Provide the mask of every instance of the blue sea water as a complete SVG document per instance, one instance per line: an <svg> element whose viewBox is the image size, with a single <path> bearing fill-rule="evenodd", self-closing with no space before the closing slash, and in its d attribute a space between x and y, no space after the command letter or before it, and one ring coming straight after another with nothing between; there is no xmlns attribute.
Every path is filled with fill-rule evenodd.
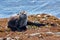
<svg viewBox="0 0 60 40"><path fill-rule="evenodd" d="M59 18L60 18L60 0L0 0L0 18L5 18L9 17L14 14L16 14L23 10L27 11L30 15L31 14L44 13L51 14Z"/></svg>

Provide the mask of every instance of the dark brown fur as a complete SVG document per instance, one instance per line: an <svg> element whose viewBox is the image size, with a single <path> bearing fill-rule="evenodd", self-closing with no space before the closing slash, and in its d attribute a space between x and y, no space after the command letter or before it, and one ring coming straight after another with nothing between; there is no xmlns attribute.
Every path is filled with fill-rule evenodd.
<svg viewBox="0 0 60 40"><path fill-rule="evenodd" d="M24 12L19 15L14 16L9 18L8 24L8 28L9 28L13 31L19 31L26 30L27 20L27 15L23 13L26 13Z"/></svg>

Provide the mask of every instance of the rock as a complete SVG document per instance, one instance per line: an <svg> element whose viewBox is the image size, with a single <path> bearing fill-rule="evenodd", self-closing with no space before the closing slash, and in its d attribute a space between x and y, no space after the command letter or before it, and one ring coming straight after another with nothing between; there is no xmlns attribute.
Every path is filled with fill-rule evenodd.
<svg viewBox="0 0 60 40"><path fill-rule="evenodd" d="M7 39L5 40L11 40L11 37L7 37Z"/></svg>
<svg viewBox="0 0 60 40"><path fill-rule="evenodd" d="M3 38L0 38L0 40L3 40Z"/></svg>
<svg viewBox="0 0 60 40"><path fill-rule="evenodd" d="M59 35L60 35L60 32L57 32L54 34Z"/></svg>
<svg viewBox="0 0 60 40"><path fill-rule="evenodd" d="M28 35L32 36L35 36L41 34L39 33L35 33L31 34Z"/></svg>
<svg viewBox="0 0 60 40"><path fill-rule="evenodd" d="M55 34L52 32L46 32L47 37L48 36L51 36Z"/></svg>
<svg viewBox="0 0 60 40"><path fill-rule="evenodd" d="M17 40L14 38L10 39L13 40Z"/></svg>
<svg viewBox="0 0 60 40"><path fill-rule="evenodd" d="M37 17L41 17L41 15L37 15Z"/></svg>
<svg viewBox="0 0 60 40"><path fill-rule="evenodd" d="M17 36L15 37L16 39L17 40L21 39Z"/></svg>

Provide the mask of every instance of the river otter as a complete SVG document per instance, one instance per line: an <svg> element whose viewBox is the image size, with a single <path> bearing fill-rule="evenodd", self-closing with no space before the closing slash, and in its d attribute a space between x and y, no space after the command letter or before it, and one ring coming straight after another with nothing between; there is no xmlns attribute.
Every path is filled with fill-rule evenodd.
<svg viewBox="0 0 60 40"><path fill-rule="evenodd" d="M26 30L27 20L27 15L25 11L23 11L21 12L15 16L11 17L10 18L8 22L8 28L9 28L13 31L17 31L15 30L20 31Z"/></svg>
<svg viewBox="0 0 60 40"><path fill-rule="evenodd" d="M20 14L17 26L20 30L20 31L28 29L26 28L27 24L27 13L25 11L21 11L23 12L20 12Z"/></svg>

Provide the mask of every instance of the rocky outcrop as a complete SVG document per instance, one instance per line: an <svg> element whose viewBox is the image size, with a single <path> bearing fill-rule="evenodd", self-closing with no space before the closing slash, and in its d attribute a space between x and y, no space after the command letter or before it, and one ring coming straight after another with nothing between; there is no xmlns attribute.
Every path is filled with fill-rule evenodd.
<svg viewBox="0 0 60 40"><path fill-rule="evenodd" d="M32 15L28 16L28 20L32 22L36 23L36 22L41 24L45 24L46 27L46 25L55 27L57 26L60 26L60 19L57 18L51 15L43 14L38 14L36 15Z"/></svg>
<svg viewBox="0 0 60 40"><path fill-rule="evenodd" d="M3 18L5 19L0 19L0 40L60 40L60 19L57 18L51 15L45 14L39 14L35 15L29 15L28 17L28 21L27 30L25 31L19 32L17 31L13 32L8 28L6 27L8 22L8 19L6 18L7 19ZM39 24L41 26L37 27L39 26L35 26ZM44 25L41 25L42 24Z"/></svg>

